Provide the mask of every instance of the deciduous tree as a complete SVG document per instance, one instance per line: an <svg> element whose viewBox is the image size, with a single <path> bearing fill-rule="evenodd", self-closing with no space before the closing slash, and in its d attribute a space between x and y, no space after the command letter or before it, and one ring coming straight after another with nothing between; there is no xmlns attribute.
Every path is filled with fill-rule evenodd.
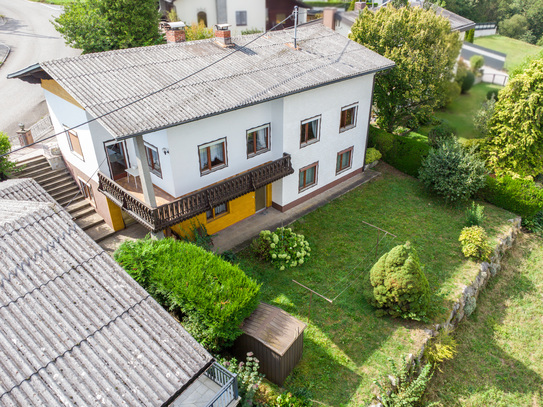
<svg viewBox="0 0 543 407"><path fill-rule="evenodd" d="M390 5L375 12L365 9L352 28L350 38L376 52L396 62L396 67L384 74L377 77L375 87L374 100L379 112L379 125L390 131L401 125L416 126L431 114L433 109L443 104L447 87L453 75L453 68L461 46L457 32L452 32L449 21L432 10L408 6L397 9Z"/></svg>
<svg viewBox="0 0 543 407"><path fill-rule="evenodd" d="M494 113L489 123L489 135L483 148L489 166L498 174L511 174L523 177L535 176L543 172L543 58L533 61L523 73L518 74L508 82L505 88L500 91L499 98L495 105Z"/></svg>
<svg viewBox="0 0 543 407"><path fill-rule="evenodd" d="M84 53L90 53L118 49L160 44L164 42L163 37L159 30L159 16L156 0L88 0L72 2L65 7L65 12L53 21L56 30L64 37L67 44L72 47L82 49Z"/></svg>

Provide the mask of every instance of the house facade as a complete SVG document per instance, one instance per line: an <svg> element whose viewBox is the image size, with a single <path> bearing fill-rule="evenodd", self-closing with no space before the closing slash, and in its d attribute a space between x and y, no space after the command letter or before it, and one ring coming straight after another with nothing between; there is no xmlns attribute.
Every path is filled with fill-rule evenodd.
<svg viewBox="0 0 543 407"><path fill-rule="evenodd" d="M232 52L236 48L225 48L211 40L94 54L72 59L41 64L33 71L50 78L41 80L55 130L64 134L57 139L68 167L106 221L116 229L123 228L128 215L154 231L184 235L203 225L211 235L270 206L284 212L363 170L375 73L394 67L392 62L318 24L298 28L298 49L293 49L291 29L262 36L247 36L231 38L240 51L175 86L102 117L104 113L134 97L173 82L173 76L163 80L164 75L190 63L194 70ZM139 61L152 58L154 62L147 66ZM90 75L80 75L85 69Z"/></svg>

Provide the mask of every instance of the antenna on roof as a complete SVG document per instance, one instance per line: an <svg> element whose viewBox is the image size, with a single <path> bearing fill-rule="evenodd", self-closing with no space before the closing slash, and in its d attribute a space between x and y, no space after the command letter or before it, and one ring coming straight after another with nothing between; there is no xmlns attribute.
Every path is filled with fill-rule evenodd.
<svg viewBox="0 0 543 407"><path fill-rule="evenodd" d="M298 16L298 6L295 6L294 9L294 39L293 46L294 44L294 49L297 49L297 34Z"/></svg>

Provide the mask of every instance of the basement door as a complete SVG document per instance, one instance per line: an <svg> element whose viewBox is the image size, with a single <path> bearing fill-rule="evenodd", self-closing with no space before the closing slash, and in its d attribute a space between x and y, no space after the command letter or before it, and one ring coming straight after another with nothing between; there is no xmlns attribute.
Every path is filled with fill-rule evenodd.
<svg viewBox="0 0 543 407"><path fill-rule="evenodd" d="M255 191L255 212L258 212L266 208L266 186L260 188Z"/></svg>

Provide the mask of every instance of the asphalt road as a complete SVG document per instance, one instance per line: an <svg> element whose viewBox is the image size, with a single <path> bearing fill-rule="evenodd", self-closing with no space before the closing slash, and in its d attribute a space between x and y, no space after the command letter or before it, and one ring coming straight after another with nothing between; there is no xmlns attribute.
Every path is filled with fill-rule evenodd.
<svg viewBox="0 0 543 407"><path fill-rule="evenodd" d="M69 56L79 55L80 51L66 46L61 36L54 28L50 20L58 16L62 11L60 7L26 0L0 0L0 14L6 18L6 23L0 26L0 42L9 46L12 50L6 61L0 68L0 131L4 131L11 137L15 136L18 129L17 123L22 122L28 127L47 114L47 108L40 84L29 84L18 79L6 79L7 75L38 62Z"/></svg>

